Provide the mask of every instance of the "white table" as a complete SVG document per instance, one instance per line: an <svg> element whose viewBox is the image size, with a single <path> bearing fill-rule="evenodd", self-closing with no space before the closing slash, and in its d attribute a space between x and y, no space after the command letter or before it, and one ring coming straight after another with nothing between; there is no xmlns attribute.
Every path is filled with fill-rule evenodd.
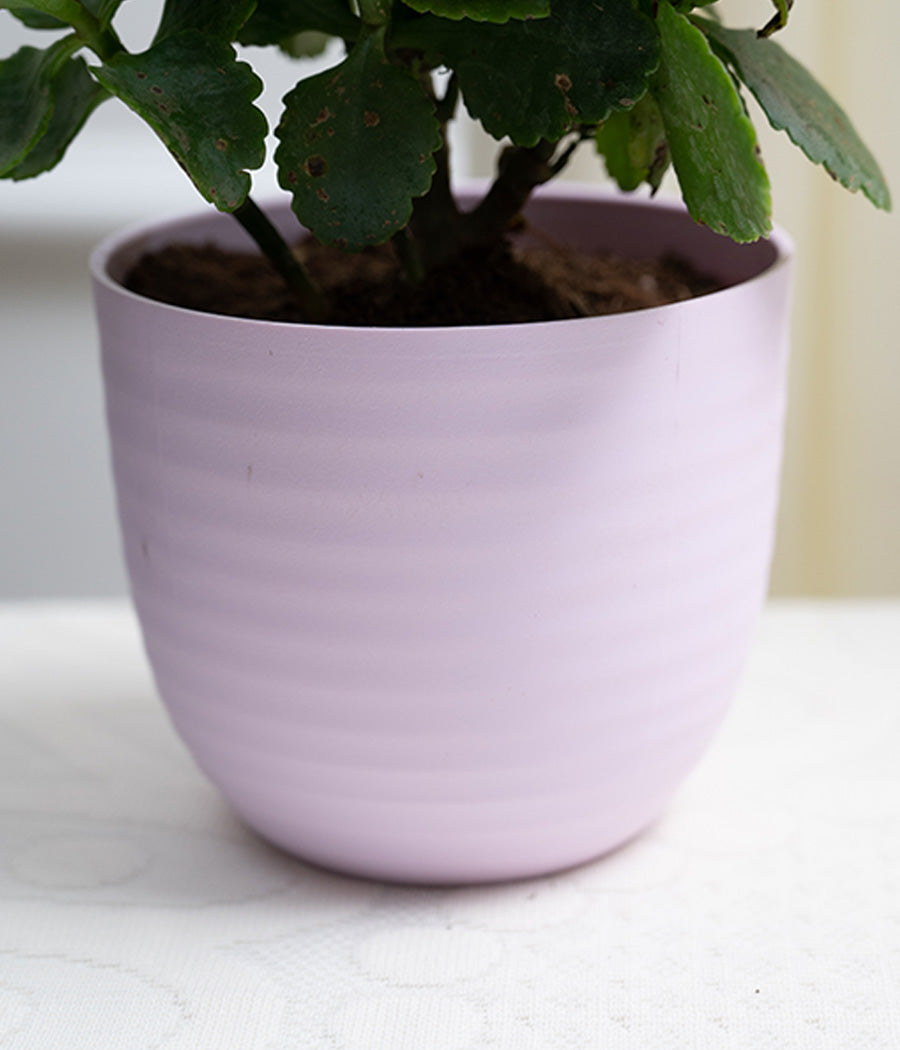
<svg viewBox="0 0 900 1050"><path fill-rule="evenodd" d="M241 828L193 766L155 698L131 612L121 603L0 605L0 1046L6 1050L531 1050L873 1050L900 1046L900 604L775 604L767 610L736 705L715 745L657 827L604 861L555 877L505 886L443 890L391 887L332 876L280 855Z"/></svg>

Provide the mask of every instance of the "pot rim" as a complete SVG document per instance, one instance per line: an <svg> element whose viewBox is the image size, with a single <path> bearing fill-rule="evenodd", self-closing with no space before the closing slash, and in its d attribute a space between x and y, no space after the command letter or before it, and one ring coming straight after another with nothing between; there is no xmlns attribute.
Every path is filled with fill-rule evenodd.
<svg viewBox="0 0 900 1050"><path fill-rule="evenodd" d="M89 270L94 282L116 295L172 313L195 318L210 318L243 326L290 331L310 330L331 332L426 333L476 333L500 329L512 330L595 324L617 318L639 316L653 317L711 299L715 300L767 278L791 263L795 254L795 243L786 231L775 223L769 237L754 244L769 244L776 252L773 261L751 276L704 295L663 305L588 317L489 325L423 326L350 326L268 320L204 312L151 299L128 289L109 272L117 256L131 245L151 236L157 237L202 220L214 220L227 214L210 207L206 212L197 208L134 222L104 237L90 253ZM632 198L610 188L587 183L565 182L538 188L532 199L605 204L630 209L681 215L687 223L697 227L681 200L674 198ZM481 192L488 185L486 180L461 180L453 189L459 195ZM288 199L284 196L263 199L260 206L267 212L288 207Z"/></svg>

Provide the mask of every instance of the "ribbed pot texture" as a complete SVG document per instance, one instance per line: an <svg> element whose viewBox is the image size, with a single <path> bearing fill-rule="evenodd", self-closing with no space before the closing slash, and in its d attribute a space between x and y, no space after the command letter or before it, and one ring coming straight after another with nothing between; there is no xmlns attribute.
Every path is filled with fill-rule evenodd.
<svg viewBox="0 0 900 1050"><path fill-rule="evenodd" d="M643 254L673 249L730 282L724 290L683 303L610 317L525 325L447 329L351 329L269 323L207 315L147 301L116 282L138 254L173 239L242 245L238 224L216 213L130 232L105 241L93 258L115 479L133 595L159 691L195 759L246 822L271 841L308 860L342 871L393 880L443 884L524 877L564 868L610 851L654 821L709 742L734 692L767 586L781 457L791 252L784 236L743 248L692 224L679 206L598 199L585 190L556 191L533 202L530 218L558 239Z"/></svg>

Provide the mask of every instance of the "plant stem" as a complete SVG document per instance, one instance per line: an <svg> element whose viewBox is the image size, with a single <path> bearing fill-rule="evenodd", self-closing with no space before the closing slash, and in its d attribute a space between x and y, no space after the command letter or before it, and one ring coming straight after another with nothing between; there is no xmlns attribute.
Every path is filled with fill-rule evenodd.
<svg viewBox="0 0 900 1050"><path fill-rule="evenodd" d="M488 193L475 209L465 217L467 228L467 241L474 244L496 240L501 237L512 221L520 213L535 188L553 177L555 170L551 162L555 148L554 144L542 139L535 147L508 147L501 156L497 176Z"/></svg>
<svg viewBox="0 0 900 1050"><path fill-rule="evenodd" d="M112 26L102 27L100 21L89 11L80 4L81 11L76 18L74 12L66 17L82 42L94 52L103 62L107 62L119 52L123 50L122 44Z"/></svg>
<svg viewBox="0 0 900 1050"><path fill-rule="evenodd" d="M460 237L460 216L451 188L448 131L448 122L453 117L458 98L458 89L455 76L451 78L445 96L441 99L435 98L429 75L423 76L423 82L435 105L435 111L441 125L442 146L434 154L436 169L428 192L413 202L413 212L408 227L410 241L407 249L413 253L422 271L418 281L430 270L455 257L464 245Z"/></svg>
<svg viewBox="0 0 900 1050"><path fill-rule="evenodd" d="M414 201L412 217L409 224L409 231L426 272L458 254L462 244L460 237L460 216L451 190L449 171L449 151L445 134L443 146L434 154L437 166L429 192Z"/></svg>
<svg viewBox="0 0 900 1050"><path fill-rule="evenodd" d="M420 284L424 279L426 273L419 249L419 245L413 236L408 225L393 236L392 242L398 258L409 281L413 284Z"/></svg>
<svg viewBox="0 0 900 1050"><path fill-rule="evenodd" d="M449 174L449 153L445 127L444 144L435 155L437 167L429 192L414 202L413 215L409 225L410 242L395 241L411 278L416 279L416 271L411 271L406 259L415 258L425 273L458 257L468 249L485 247L501 242L505 234L527 203L534 189L554 177L565 167L581 139L580 135L554 158L558 144L543 140L532 147L508 147L501 155L496 178L482 201L469 213L460 213L452 195Z"/></svg>
<svg viewBox="0 0 900 1050"><path fill-rule="evenodd" d="M325 323L329 313L327 301L320 289L315 285L302 263L291 250L267 216L262 212L251 198L247 197L243 204L236 209L233 214L287 284L301 306L307 320L312 323Z"/></svg>

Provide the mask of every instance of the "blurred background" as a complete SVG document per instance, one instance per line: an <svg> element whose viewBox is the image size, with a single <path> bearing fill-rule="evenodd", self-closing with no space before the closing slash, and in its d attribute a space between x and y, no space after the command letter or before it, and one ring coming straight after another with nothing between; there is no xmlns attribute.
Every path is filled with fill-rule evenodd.
<svg viewBox="0 0 900 1050"><path fill-rule="evenodd" d="M187 180L153 136L118 102L99 108L59 169L29 182L0 185L0 598L119 595L126 592L113 507L94 325L85 263L91 247L106 233L144 217L205 207ZM793 235L798 248L793 360L781 515L772 584L775 595L879 596L900 594L900 233L897 217L876 212L866 201L835 186L822 170L811 166L783 135L772 132L754 107L764 155L773 181L776 221ZM900 95L900 69L893 52L900 35L900 7L891 0L870 0L864 7L835 0L798 0L779 42L807 64L850 114L879 159L900 207L900 126L894 106ZM260 102L274 125L282 97L298 77L296 64L274 53L249 48L245 55L270 85ZM489 175L496 145L463 120L455 133L456 169L460 176ZM149 43L161 4L154 0L125 3L116 24L130 50L142 50ZM759 27L774 11L766 0L723 0L718 7L728 25ZM0 10L0 56L36 37ZM582 182L605 181L600 163L586 146L566 176ZM270 165L254 178L259 199L277 193ZM331 51L308 68L331 66L339 56Z"/></svg>

